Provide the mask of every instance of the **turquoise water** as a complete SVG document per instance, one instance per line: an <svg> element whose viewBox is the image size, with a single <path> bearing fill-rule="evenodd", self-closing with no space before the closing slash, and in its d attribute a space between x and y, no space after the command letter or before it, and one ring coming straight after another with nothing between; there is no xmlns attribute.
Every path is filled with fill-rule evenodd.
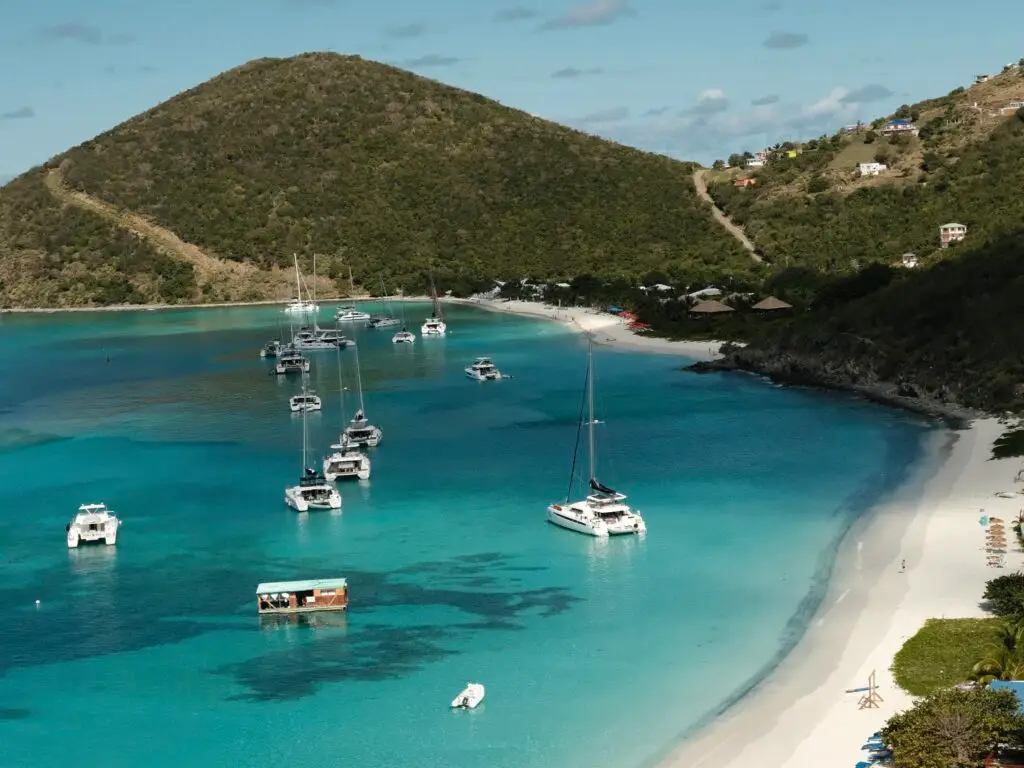
<svg viewBox="0 0 1024 768"><path fill-rule="evenodd" d="M648 537L597 541L546 524L545 504L565 497L585 370L585 340L552 323L453 306L450 338L394 347L388 331L358 333L369 415L386 431L368 485L343 484L344 511L300 516L284 506L281 493L300 471L301 421L286 410L297 383L269 376L256 353L282 315L272 308L0 317L0 351L8 367L0 382L0 506L7 535L0 537L5 621L0 636L0 766L112 766L467 766L640 765L747 688L796 639L820 596L838 537L859 513L898 483L920 454L925 427L897 413L818 393L775 388L749 377L679 373L680 358L596 349L601 479L625 491L649 521ZM334 575L351 579L351 612L309 624L260 625L253 600L257 582ZM64 525L86 501L104 501L125 520L117 548L65 549ZM308 420L313 447L325 449L341 427L334 353L314 353L313 381L326 409ZM491 354L513 380L482 384L465 378L462 368L479 354ZM473 712L450 712L447 704L469 679L487 685L486 703Z"/></svg>

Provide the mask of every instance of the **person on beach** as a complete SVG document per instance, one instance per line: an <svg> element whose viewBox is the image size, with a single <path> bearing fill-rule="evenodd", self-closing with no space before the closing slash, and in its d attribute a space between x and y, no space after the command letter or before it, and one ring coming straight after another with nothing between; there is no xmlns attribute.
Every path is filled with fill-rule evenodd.
<svg viewBox="0 0 1024 768"><path fill-rule="evenodd" d="M901 573L905 572L905 559L904 559L902 560L901 561L901 565L899 571Z"/></svg>

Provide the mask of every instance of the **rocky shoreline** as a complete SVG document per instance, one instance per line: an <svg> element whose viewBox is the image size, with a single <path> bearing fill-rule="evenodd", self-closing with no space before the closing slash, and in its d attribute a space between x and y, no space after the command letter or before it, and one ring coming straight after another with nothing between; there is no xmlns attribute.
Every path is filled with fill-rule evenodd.
<svg viewBox="0 0 1024 768"><path fill-rule="evenodd" d="M985 415L922 391L911 381L888 382L879 380L868 371L860 370L851 362L837 364L813 357L784 352L727 346L723 351L724 356L716 360L700 361L685 368L696 373L727 372L741 371L763 376L778 384L809 387L853 393L873 402L913 412L932 419L940 420L953 429L966 429L971 421Z"/></svg>

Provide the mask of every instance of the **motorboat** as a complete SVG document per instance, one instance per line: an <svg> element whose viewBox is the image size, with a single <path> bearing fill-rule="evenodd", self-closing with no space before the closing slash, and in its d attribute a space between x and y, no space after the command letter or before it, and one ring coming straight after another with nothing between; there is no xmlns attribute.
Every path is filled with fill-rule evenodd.
<svg viewBox="0 0 1024 768"><path fill-rule="evenodd" d="M371 463L370 458L345 440L344 442L330 446L333 452L325 457L323 461L323 474L330 483L343 479L355 478L361 480L369 480L371 472Z"/></svg>
<svg viewBox="0 0 1024 768"><path fill-rule="evenodd" d="M338 347L342 348L351 346L355 346L356 342L345 335L342 331L335 329L323 329L316 328L317 339L330 343L334 347Z"/></svg>
<svg viewBox="0 0 1024 768"><path fill-rule="evenodd" d="M304 412L320 411L322 407L321 398L313 393L304 393L291 397L289 402L290 406L290 410L294 413Z"/></svg>
<svg viewBox="0 0 1024 768"><path fill-rule="evenodd" d="M327 481L323 474L311 468L306 468L297 485L285 489L284 496L285 503L292 508L299 512L306 512L312 510L328 509L333 510L341 509L342 503L341 495L335 487Z"/></svg>
<svg viewBox="0 0 1024 768"><path fill-rule="evenodd" d="M82 543L102 542L108 545L116 544L117 536L121 521L102 503L81 504L74 519L66 525L67 545L69 549L77 548Z"/></svg>
<svg viewBox="0 0 1024 768"><path fill-rule="evenodd" d="M338 346L337 337L326 337L324 332L316 328L303 327L293 338L292 343L295 349L303 351L312 351L333 350Z"/></svg>
<svg viewBox="0 0 1024 768"><path fill-rule="evenodd" d="M589 490L584 500L571 502L567 496L564 502L549 505L547 511L548 521L566 529L601 538L623 534L645 534L647 530L646 524L639 511L633 509L627 504L625 495L599 482L596 476L596 462L594 402L593 345L592 338L589 345L586 390L588 406L588 426ZM579 445L579 429L572 463L575 469Z"/></svg>
<svg viewBox="0 0 1024 768"><path fill-rule="evenodd" d="M371 320L370 314L357 309L352 306L344 306L339 308L335 316L336 321L341 322L365 322Z"/></svg>
<svg viewBox="0 0 1024 768"><path fill-rule="evenodd" d="M280 353L273 371L276 375L285 375L299 373L308 373L310 370L310 362L299 351L290 351Z"/></svg>
<svg viewBox="0 0 1024 768"><path fill-rule="evenodd" d="M394 334L391 341L395 344L414 344L416 339L415 334L411 333L407 329L403 328L402 330Z"/></svg>
<svg viewBox="0 0 1024 768"><path fill-rule="evenodd" d="M499 380L507 377L498 370L489 357L477 357L473 364L464 369L468 376L479 381L488 381Z"/></svg>
<svg viewBox="0 0 1024 768"><path fill-rule="evenodd" d="M359 446L376 447L381 442L383 435L381 428L372 424L367 420L363 411L359 410L343 431L343 440L346 439L353 446Z"/></svg>
<svg viewBox="0 0 1024 768"><path fill-rule="evenodd" d="M482 684L469 682L466 686L451 702L451 708L456 709L474 709L482 702L485 696L485 689Z"/></svg>
<svg viewBox="0 0 1024 768"><path fill-rule="evenodd" d="M260 358L274 358L278 357L282 349L282 345L280 341L275 339L267 342L267 344L260 350Z"/></svg>
<svg viewBox="0 0 1024 768"><path fill-rule="evenodd" d="M436 290L432 276L430 277L430 286L433 312L424 322L421 327L421 334L424 338L431 337L442 337L446 335L447 330L447 326L443 319L443 315L437 295Z"/></svg>

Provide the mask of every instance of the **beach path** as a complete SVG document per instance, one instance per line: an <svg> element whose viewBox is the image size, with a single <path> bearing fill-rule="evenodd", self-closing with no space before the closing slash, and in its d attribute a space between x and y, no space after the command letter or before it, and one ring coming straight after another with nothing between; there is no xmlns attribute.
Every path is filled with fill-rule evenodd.
<svg viewBox="0 0 1024 768"><path fill-rule="evenodd" d="M760 264L764 260L757 252L754 243L748 238L743 229L731 221L728 217L715 203L708 191L705 175L707 169L697 169L692 176L695 189L699 197L711 205L713 218L746 248L749 251L752 259Z"/></svg>

